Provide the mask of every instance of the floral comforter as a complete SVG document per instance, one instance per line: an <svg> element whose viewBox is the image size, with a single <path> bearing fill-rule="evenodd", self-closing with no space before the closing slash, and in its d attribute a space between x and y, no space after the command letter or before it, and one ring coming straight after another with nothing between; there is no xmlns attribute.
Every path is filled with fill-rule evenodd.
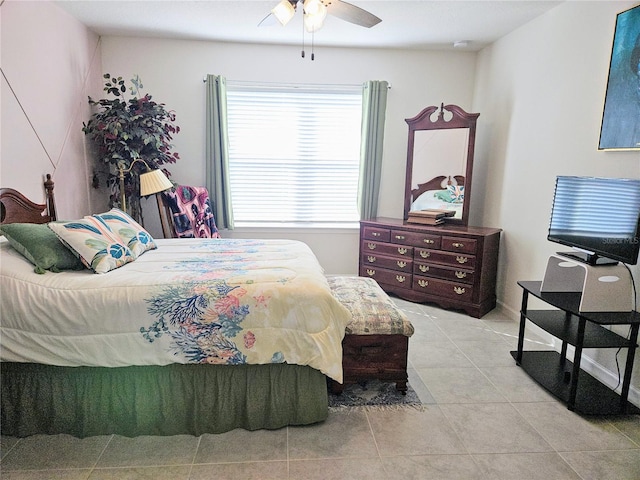
<svg viewBox="0 0 640 480"><path fill-rule="evenodd" d="M134 262L103 275L97 275L88 271L35 274L32 265L5 242L0 243L0 295L2 299L0 335L0 361L27 362L69 366L96 366L163 365L171 363L249 364L282 363L309 365L337 381L342 382L341 343L350 314L332 295L317 259L305 243L285 240L168 239L156 241L159 249L147 252Z"/></svg>

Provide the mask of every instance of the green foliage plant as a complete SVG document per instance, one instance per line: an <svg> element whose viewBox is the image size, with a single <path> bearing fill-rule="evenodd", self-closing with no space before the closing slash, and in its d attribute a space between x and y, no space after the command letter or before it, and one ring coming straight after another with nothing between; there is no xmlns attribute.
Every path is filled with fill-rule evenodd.
<svg viewBox="0 0 640 480"><path fill-rule="evenodd" d="M120 198L118 180L119 169L129 170L134 160L141 159L152 169L162 168L167 176L171 175L163 165L174 163L180 158L178 153L173 151L173 136L180 132L180 127L175 124L176 112L166 109L165 104L155 102L149 94L142 94L143 85L137 74L131 79L130 98L124 98L127 91L123 77L115 77L107 73L103 75L105 82L103 90L110 96L99 100L88 99L89 103L95 110L90 120L83 124L83 131L91 140L95 149L98 162L108 165L108 184L110 191L110 206L120 207ZM139 187L139 174L145 172L146 168L142 162L137 162L125 177L125 193L130 213L134 218L141 219Z"/></svg>

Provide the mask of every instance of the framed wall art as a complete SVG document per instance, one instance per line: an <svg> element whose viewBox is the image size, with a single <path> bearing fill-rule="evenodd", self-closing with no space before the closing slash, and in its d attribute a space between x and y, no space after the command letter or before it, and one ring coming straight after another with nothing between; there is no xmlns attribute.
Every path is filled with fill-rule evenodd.
<svg viewBox="0 0 640 480"><path fill-rule="evenodd" d="M640 4L618 14L616 20L607 86L598 150L640 150Z"/></svg>

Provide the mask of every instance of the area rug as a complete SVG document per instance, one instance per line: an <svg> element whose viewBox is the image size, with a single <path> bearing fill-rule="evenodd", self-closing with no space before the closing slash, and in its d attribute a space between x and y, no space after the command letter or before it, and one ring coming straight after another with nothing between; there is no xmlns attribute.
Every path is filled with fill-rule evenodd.
<svg viewBox="0 0 640 480"><path fill-rule="evenodd" d="M409 384L406 396L396 390L395 383L387 383L376 380L372 380L365 383L359 384L351 384L346 386L341 395L335 395L329 392L329 406L330 410L345 410L355 408L371 410L379 409L418 408L422 408L422 403L417 394Z"/></svg>

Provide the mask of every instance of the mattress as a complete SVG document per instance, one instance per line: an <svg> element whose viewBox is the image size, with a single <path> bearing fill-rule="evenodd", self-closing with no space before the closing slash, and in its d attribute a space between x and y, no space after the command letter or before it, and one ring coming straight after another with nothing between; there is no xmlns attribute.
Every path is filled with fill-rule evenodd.
<svg viewBox="0 0 640 480"><path fill-rule="evenodd" d="M214 364L229 365L283 363L310 366L337 381L342 382L341 343L351 314L333 296L317 259L305 243L288 240L190 239L158 239L156 249L145 253L135 261L100 276L87 270L35 275L32 265L6 242L0 242L0 285L2 324L0 328L0 362L25 362L61 366L115 367L179 364Z"/></svg>

